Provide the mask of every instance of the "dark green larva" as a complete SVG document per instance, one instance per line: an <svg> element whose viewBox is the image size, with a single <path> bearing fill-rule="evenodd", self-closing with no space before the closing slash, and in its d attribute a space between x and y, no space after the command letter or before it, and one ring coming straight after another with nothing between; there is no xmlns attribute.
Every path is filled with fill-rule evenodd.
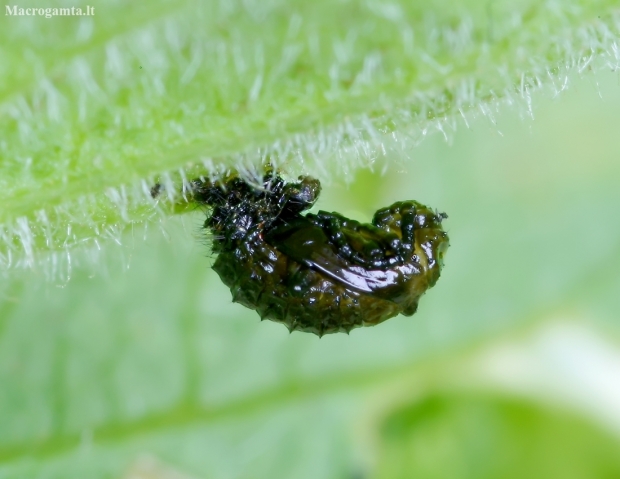
<svg viewBox="0 0 620 479"><path fill-rule="evenodd" d="M292 331L297 330L321 335L338 332L348 332L355 327L375 325L399 314L409 316L415 313L420 298L439 278L445 253L448 246L448 237L441 224L446 217L415 201L402 201L376 211L371 224L362 224L335 213L301 214L316 202L321 188L318 180L301 175L297 182L286 182L270 169L258 183L251 183L234 174L218 182L196 180L193 184L195 201L209 207L205 227L212 234L213 250L217 255L213 268L231 290L234 301L257 311L261 318L283 323Z"/></svg>

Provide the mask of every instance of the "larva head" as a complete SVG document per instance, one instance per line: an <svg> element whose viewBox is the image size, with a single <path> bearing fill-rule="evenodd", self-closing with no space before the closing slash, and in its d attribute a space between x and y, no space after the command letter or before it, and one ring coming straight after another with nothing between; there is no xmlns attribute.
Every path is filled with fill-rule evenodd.
<svg viewBox="0 0 620 479"><path fill-rule="evenodd" d="M319 180L313 178L308 176L299 176L297 183L289 183L284 186L283 193L286 203L284 208L287 214L295 215L312 207L320 195L321 187Z"/></svg>

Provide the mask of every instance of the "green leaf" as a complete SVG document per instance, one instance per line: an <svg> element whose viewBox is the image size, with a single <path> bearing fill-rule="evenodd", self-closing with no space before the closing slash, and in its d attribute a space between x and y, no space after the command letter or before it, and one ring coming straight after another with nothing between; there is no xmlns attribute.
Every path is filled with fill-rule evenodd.
<svg viewBox="0 0 620 479"><path fill-rule="evenodd" d="M380 449L376 477L384 479L402 479L415 477L421 479L493 479L497 478L512 479L530 478L535 479L569 479L612 478L620 475L620 457L617 453L620 443L620 439L571 413L505 397L466 393L447 393L430 396L392 412L380 428Z"/></svg>
<svg viewBox="0 0 620 479"><path fill-rule="evenodd" d="M0 265L37 265L45 252L71 251L76 245L92 245L116 239L125 227L151 221L158 216L148 191L158 178L171 186L184 178L257 163L267 158L297 172L301 167L324 178L346 174L390 150L406 152L430 130L454 130L458 118L479 111L490 116L496 102L529 101L531 92L546 84L555 91L563 90L567 72L618 66L618 9L614 0L574 0L563 2L462 0L425 2L274 1L186 2L158 0L147 5L99 0L92 3L96 15L87 17L2 16L0 32L0 129L3 133L0 157Z"/></svg>

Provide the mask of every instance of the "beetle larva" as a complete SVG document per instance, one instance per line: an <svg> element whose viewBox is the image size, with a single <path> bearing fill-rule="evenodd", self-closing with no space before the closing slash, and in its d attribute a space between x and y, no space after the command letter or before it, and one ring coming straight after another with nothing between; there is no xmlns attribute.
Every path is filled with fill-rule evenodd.
<svg viewBox="0 0 620 479"><path fill-rule="evenodd" d="M296 330L314 333L320 336L328 333L347 332L356 327L375 325L399 314L409 316L415 313L420 297L438 281L448 243L448 235L442 228L443 213L437 213L416 201L402 201L376 211L371 224L363 224L335 213L301 214L315 203L321 190L319 181L307 176L300 176L297 182L287 182L269 168L260 181L254 185L235 174L219 181L194 181L194 200L210 207L204 226L213 234L213 252L218 255L213 268L231 290L234 301L257 311L261 318L283 323L292 331Z"/></svg>

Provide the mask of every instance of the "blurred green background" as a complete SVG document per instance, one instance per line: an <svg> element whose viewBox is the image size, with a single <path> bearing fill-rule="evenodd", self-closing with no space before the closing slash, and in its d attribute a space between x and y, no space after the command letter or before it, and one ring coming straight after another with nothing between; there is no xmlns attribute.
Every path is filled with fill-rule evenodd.
<svg viewBox="0 0 620 479"><path fill-rule="evenodd" d="M484 116L459 129L447 143L440 134L427 137L408 157L387 157L388 172L360 170L345 183L337 179L327 185L317 207L368 221L375 209L403 199L415 199L447 212L451 245L441 280L423 299L415 317L396 317L379 326L321 338L288 331L231 302L230 293L209 268L213 260L199 228L204 216L197 211L126 233L118 245L106 245L92 266L88 252L75 252L70 279L55 284L36 271L13 271L0 282L0 478L348 478L546 478L620 478L620 274L620 161L620 77L617 72L569 78L570 89L554 98L545 92L534 96L534 120L525 114L525 105L499 107L493 122Z"/></svg>

